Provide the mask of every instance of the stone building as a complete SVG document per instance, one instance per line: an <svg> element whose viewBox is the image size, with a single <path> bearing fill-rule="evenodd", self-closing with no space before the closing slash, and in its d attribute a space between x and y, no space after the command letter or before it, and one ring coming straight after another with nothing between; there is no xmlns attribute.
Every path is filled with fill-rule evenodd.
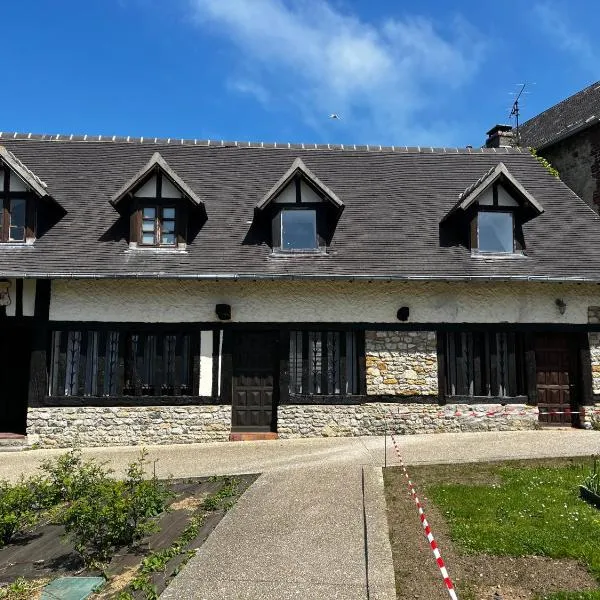
<svg viewBox="0 0 600 600"><path fill-rule="evenodd" d="M488 132L487 147L515 146L533 147L559 171L561 179L592 208L598 213L600 206L600 81L587 87L525 122L514 132L510 126L499 125Z"/></svg>
<svg viewBox="0 0 600 600"><path fill-rule="evenodd" d="M563 425L591 427L600 414L600 219L562 182L551 176L528 152L512 148L472 149L330 146L1 134L0 293L0 435L46 446L173 443L252 438L381 434L388 428L401 433L480 431Z"/></svg>

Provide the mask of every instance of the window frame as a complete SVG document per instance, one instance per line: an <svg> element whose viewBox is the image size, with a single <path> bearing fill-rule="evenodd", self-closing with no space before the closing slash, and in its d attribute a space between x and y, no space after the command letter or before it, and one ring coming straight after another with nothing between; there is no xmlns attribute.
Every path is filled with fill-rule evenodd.
<svg viewBox="0 0 600 600"><path fill-rule="evenodd" d="M278 214L279 240L279 250L288 253L313 253L320 250L319 236L318 231L318 214L317 205L308 203L303 206L291 205L287 206L283 205ZM285 212L295 212L298 211L311 212L314 216L314 237L315 243L313 247L301 248L285 248L284 245L284 234L283 236L284 226L283 220Z"/></svg>
<svg viewBox="0 0 600 600"><path fill-rule="evenodd" d="M465 330L438 331L438 360L441 391L445 400L453 402L478 403L495 402L505 403L516 402L527 402L528 397L527 364L527 348L526 335L520 332L492 329L465 329Z"/></svg>
<svg viewBox="0 0 600 600"><path fill-rule="evenodd" d="M516 250L516 246L515 209L510 207L502 206L478 206L477 212L475 217L476 227L476 249L478 253L485 254L497 254L506 255L515 254ZM483 213L501 213L509 215L511 218L512 250L508 251L500 250L482 250L480 246L480 215Z"/></svg>
<svg viewBox="0 0 600 600"><path fill-rule="evenodd" d="M364 375L362 366L364 362L364 331L355 329L303 329L289 330L289 339L287 351L288 373L286 395L316 398L327 397L343 398L364 395L364 385L361 379Z"/></svg>
<svg viewBox="0 0 600 600"><path fill-rule="evenodd" d="M138 245L145 248L154 247L161 247L170 248L177 247L178 243L178 208L173 202L166 199L158 198L137 198L138 201L137 208L139 214L138 218L139 222L137 234L138 234ZM153 235L154 239L153 243L146 243L143 241L144 233L150 233L143 230L144 218L144 209L151 208L155 210L154 225ZM174 242L169 244L162 242L163 228L164 220L173 221L173 228ZM174 209L174 218L168 219L163 218L165 209Z"/></svg>
<svg viewBox="0 0 600 600"><path fill-rule="evenodd" d="M190 399L199 395L199 372L200 330L185 328L159 327L150 329L143 327L125 328L115 324L104 327L73 323L68 326L59 326L51 332L49 360L49 396L55 398L103 399L108 402L121 399L128 400L139 399L140 406L144 404L144 399L161 398L173 398ZM135 355L131 351L131 341L135 336L137 343Z"/></svg>
<svg viewBox="0 0 600 600"><path fill-rule="evenodd" d="M0 191L0 196L1 200L0 205L1 218L0 235L0 244L26 244L29 238L35 237L34 228L33 215L31 214L33 198L31 193L27 191L10 192L10 181L11 169L6 165L2 165L0 168L3 185ZM11 203L14 200L23 200L25 208L24 212L23 235L23 239L11 239L10 235L12 214Z"/></svg>

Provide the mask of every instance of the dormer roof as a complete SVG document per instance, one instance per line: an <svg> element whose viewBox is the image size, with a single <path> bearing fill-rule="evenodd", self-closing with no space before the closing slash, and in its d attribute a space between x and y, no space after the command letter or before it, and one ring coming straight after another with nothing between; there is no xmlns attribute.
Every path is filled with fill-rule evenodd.
<svg viewBox="0 0 600 600"><path fill-rule="evenodd" d="M154 172L161 171L181 193L185 197L196 206L204 208L204 204L200 197L186 184L168 164L159 152L155 152L147 163L129 180L114 194L110 201L113 206L117 206L123 199L127 197Z"/></svg>
<svg viewBox="0 0 600 600"><path fill-rule="evenodd" d="M482 194L494 184L498 182L502 184L509 189L514 197L520 204L525 205L532 209L536 214L540 214L544 212L544 208L525 188L510 172L504 163L500 162L495 166L490 169L476 181L460 193L458 201L444 217L442 222L458 211L465 211L479 200Z"/></svg>
<svg viewBox="0 0 600 600"><path fill-rule="evenodd" d="M260 211L267 207L296 177L300 176L312 186L323 198L331 203L340 211L344 208L344 204L337 195L316 176L305 164L298 156L294 161L288 170L256 205L256 210Z"/></svg>
<svg viewBox="0 0 600 600"><path fill-rule="evenodd" d="M44 182L21 162L15 155L4 147L0 145L0 161L5 164L27 184L38 196L42 197L49 196L46 183Z"/></svg>

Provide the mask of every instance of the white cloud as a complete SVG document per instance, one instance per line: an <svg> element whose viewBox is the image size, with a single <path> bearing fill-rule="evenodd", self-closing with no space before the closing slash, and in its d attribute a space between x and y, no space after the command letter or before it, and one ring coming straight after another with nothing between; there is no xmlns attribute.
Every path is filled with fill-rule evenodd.
<svg viewBox="0 0 600 600"><path fill-rule="evenodd" d="M568 20L568 11L560 9L556 4L549 2L535 4L533 10L536 20L543 32L547 34L560 49L571 55L582 68L595 76L597 72L599 57L590 40L584 33L576 30Z"/></svg>
<svg viewBox="0 0 600 600"><path fill-rule="evenodd" d="M480 37L466 22L456 19L451 25L452 36L443 35L430 20L418 17L391 19L376 25L336 10L324 0L191 0L196 24L230 40L241 52L237 67L243 74L238 79L244 82L245 91L264 101L268 98L291 113L299 114L304 121L322 131L333 125L325 122L327 115L334 112L344 115L344 120L335 122L335 127L348 128L361 142L436 144L452 143L451 125L447 123L421 123L423 109L441 104L449 92L470 81L480 64L484 46Z"/></svg>

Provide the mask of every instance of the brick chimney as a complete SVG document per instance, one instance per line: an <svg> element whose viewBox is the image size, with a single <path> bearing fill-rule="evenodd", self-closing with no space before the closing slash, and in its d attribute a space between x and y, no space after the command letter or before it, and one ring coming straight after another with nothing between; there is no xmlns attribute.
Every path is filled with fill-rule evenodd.
<svg viewBox="0 0 600 600"><path fill-rule="evenodd" d="M485 145L488 148L494 148L511 147L516 146L516 142L512 126L508 125L497 124L487 132L487 139Z"/></svg>

